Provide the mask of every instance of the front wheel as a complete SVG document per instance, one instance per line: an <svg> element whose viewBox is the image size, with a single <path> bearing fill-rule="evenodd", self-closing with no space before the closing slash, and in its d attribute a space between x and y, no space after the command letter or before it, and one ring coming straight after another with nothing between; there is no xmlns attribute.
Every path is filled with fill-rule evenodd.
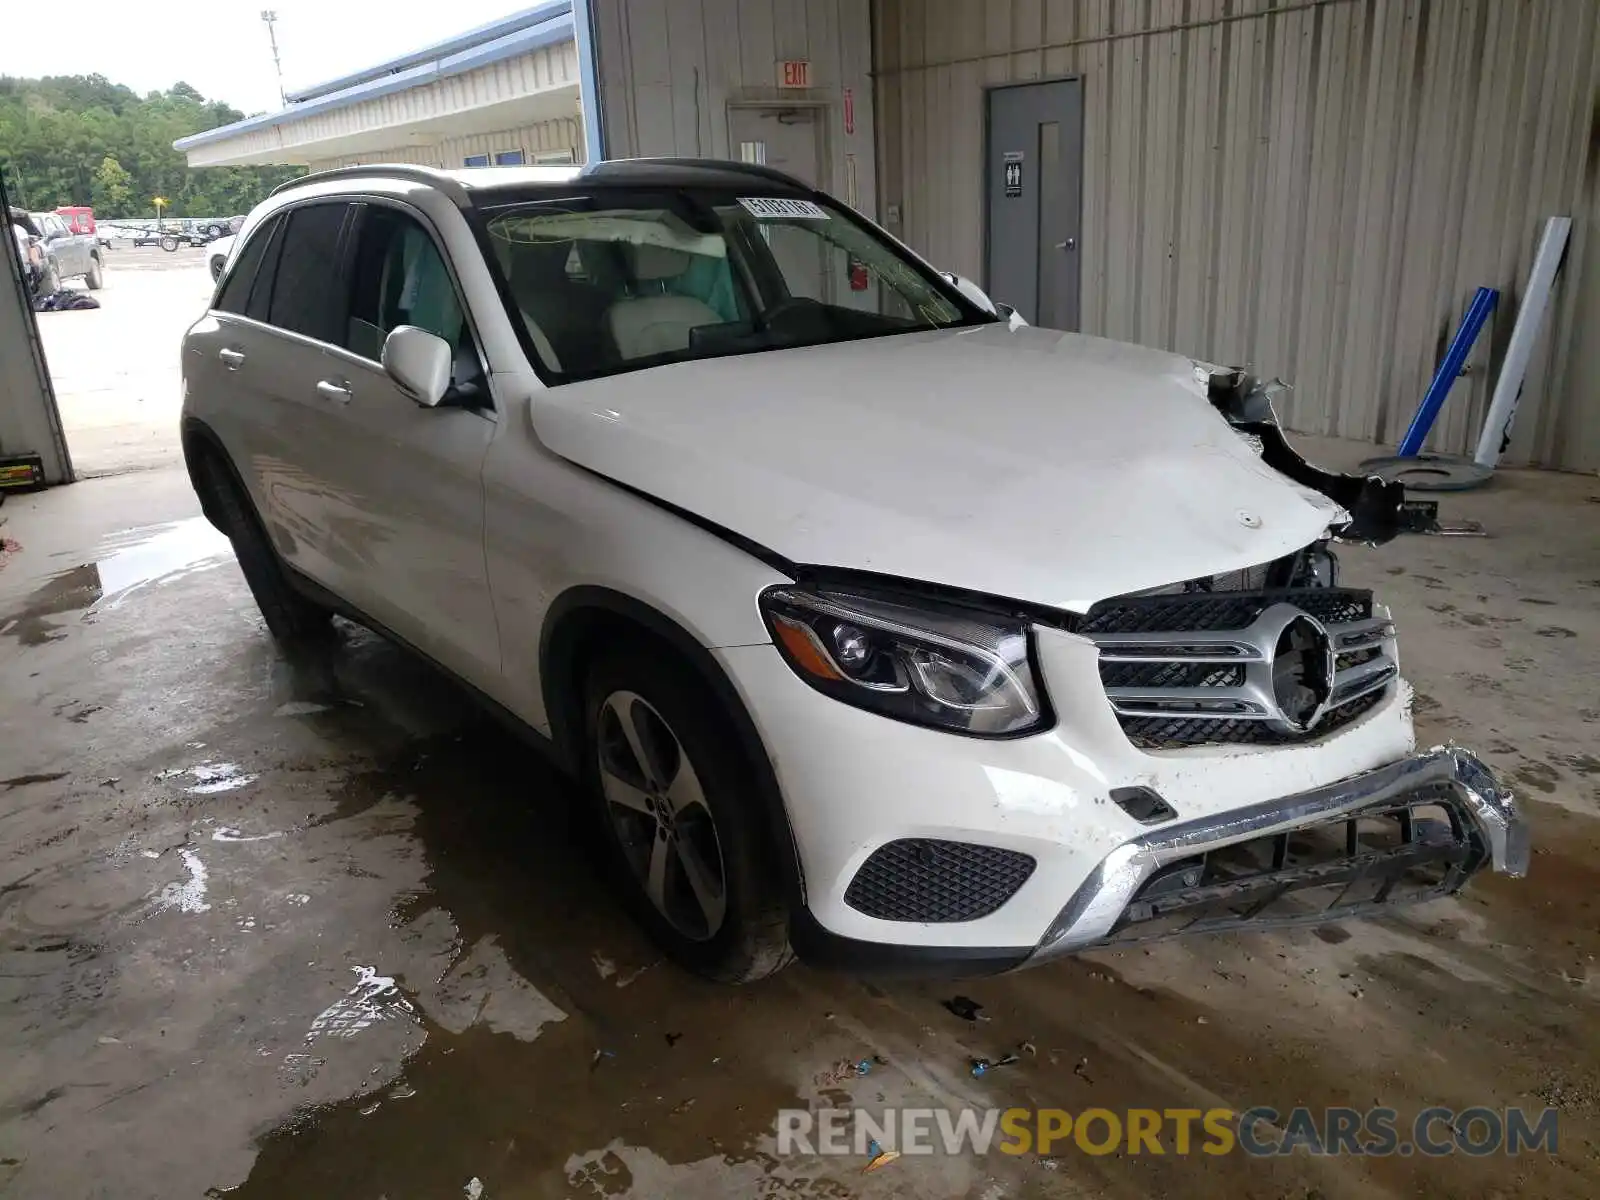
<svg viewBox="0 0 1600 1200"><path fill-rule="evenodd" d="M103 267L98 257L93 257L86 275L87 287L91 290L100 290L103 285Z"/></svg>
<svg viewBox="0 0 1600 1200"><path fill-rule="evenodd" d="M161 249L167 252L175 252L178 248L180 243L178 237L174 235L164 235L160 237L159 242Z"/></svg>
<svg viewBox="0 0 1600 1200"><path fill-rule="evenodd" d="M657 647L644 644L611 650L591 671L587 687L585 772L614 873L632 910L667 955L694 972L728 983L747 983L779 971L793 956L787 942L787 920L755 791L729 722L710 693Z"/></svg>

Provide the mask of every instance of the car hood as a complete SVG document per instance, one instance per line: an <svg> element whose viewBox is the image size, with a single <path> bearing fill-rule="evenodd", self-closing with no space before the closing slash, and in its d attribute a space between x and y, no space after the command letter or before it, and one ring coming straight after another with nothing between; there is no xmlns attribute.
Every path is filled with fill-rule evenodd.
<svg viewBox="0 0 1600 1200"><path fill-rule="evenodd" d="M570 461L732 531L795 563L873 572L1081 611L1102 598L1263 563L1304 546L1342 517L1338 505L1269 468L1209 404L1187 358L1124 343L1034 328L992 324L674 364L543 390L531 402L531 421L542 444Z"/></svg>

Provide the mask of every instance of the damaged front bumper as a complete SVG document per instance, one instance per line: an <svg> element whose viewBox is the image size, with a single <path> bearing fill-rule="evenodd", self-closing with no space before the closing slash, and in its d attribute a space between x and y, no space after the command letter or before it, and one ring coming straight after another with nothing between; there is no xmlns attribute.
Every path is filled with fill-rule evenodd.
<svg viewBox="0 0 1600 1200"><path fill-rule="evenodd" d="M1487 766L1466 750L1446 745L1312 791L1160 829L1116 848L1089 876L1044 935L1029 963L1090 948L1204 932L1328 923L1452 894L1486 864L1513 877L1526 874L1530 852L1527 822Z"/></svg>

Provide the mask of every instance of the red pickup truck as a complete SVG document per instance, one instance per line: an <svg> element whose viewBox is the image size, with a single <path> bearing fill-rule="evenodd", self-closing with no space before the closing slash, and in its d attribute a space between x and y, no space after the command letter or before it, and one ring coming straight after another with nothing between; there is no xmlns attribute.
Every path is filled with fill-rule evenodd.
<svg viewBox="0 0 1600 1200"><path fill-rule="evenodd" d="M110 237L98 234L93 208L85 206L63 206L54 210L67 224L72 233L76 235L93 237L101 247L110 247Z"/></svg>

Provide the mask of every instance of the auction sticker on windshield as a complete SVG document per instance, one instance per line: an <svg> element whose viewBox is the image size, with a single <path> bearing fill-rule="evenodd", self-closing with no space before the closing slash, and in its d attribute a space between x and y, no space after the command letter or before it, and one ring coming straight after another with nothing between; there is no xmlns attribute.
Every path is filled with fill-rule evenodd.
<svg viewBox="0 0 1600 1200"><path fill-rule="evenodd" d="M778 218L824 220L830 219L826 211L811 201L765 197L739 197L739 203L756 218Z"/></svg>

